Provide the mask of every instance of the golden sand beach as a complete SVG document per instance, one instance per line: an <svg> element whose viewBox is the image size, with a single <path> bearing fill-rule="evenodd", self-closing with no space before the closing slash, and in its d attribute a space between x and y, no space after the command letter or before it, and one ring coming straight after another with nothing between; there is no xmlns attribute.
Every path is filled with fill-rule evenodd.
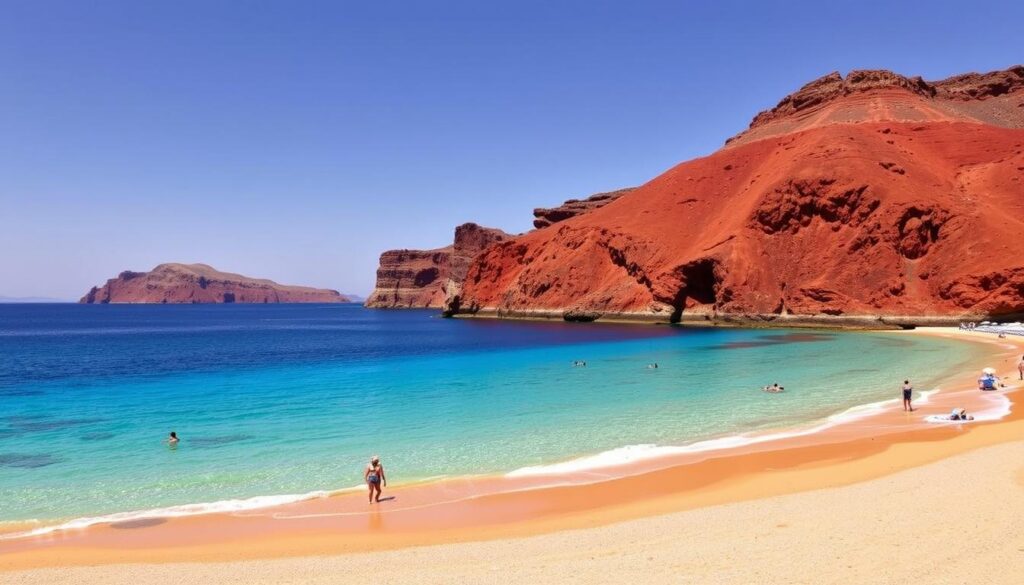
<svg viewBox="0 0 1024 585"><path fill-rule="evenodd" d="M927 583L931 584L1016 583L1024 572L1024 536L1018 524L1024 513L1024 441L1017 440L975 450L938 462L857 484L709 507L582 530L570 530L526 538L441 545L357 554L233 562L130 564L39 569L4 574L4 584L21 585L67 583L115 585L149 583L229 583L322 584L371 582L378 583L729 583Z"/></svg>

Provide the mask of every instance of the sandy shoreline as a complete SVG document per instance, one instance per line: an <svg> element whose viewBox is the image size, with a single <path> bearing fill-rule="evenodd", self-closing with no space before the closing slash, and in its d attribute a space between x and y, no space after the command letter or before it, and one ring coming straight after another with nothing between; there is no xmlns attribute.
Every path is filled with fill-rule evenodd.
<svg viewBox="0 0 1024 585"><path fill-rule="evenodd" d="M439 544L502 539L578 529L598 533L619 528L615 523L642 522L647 518L718 505L737 506L756 504L750 500L875 480L896 471L924 465L976 449L1024 439L1024 419L1018 411L999 422L964 425L909 425L911 415L888 411L872 421L872 435L855 424L708 458L674 462L671 468L650 468L644 473L597 483L466 497L482 488L471 478L461 484L424 486L399 491L393 508L368 513L360 496L361 509L352 506L353 496L305 502L250 515L213 515L173 519L120 527L103 526L24 541L0 542L0 570L129 562L136 563L233 560L336 554ZM996 340L994 335L964 334L952 328L907 334L949 335L993 343L993 352L988 364L998 367L1001 375L1009 375L1008 359L1022 351L1023 339ZM969 401L983 396L979 392L941 392L927 408L928 413L948 412L951 405L978 409ZM958 388L971 387L974 373L954 382Z"/></svg>
<svg viewBox="0 0 1024 585"><path fill-rule="evenodd" d="M217 563L122 564L91 567L67 567L6 573L3 581L12 585L74 584L135 585L142 583L293 583L316 584L360 582L389 583L615 583L810 583L1014 583L1024 571L1024 538L1017 525L1024 512L1024 439L984 448L859 484L697 509L584 530L570 530L526 538L454 544L349 555Z"/></svg>

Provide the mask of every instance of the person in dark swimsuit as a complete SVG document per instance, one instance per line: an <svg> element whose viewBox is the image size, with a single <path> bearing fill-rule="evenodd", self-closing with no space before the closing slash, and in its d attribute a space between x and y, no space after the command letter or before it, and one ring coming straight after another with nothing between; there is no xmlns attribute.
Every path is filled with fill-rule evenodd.
<svg viewBox="0 0 1024 585"><path fill-rule="evenodd" d="M913 410L911 402L913 390L912 386L909 382L909 380L905 380L902 388L903 398L903 406L905 411L913 412Z"/></svg>
<svg viewBox="0 0 1024 585"><path fill-rule="evenodd" d="M369 499L369 503L379 503L380 499L382 486L386 488L387 482L383 467L378 456L373 456L369 464L364 472L364 479L368 486L369 491L368 495Z"/></svg>

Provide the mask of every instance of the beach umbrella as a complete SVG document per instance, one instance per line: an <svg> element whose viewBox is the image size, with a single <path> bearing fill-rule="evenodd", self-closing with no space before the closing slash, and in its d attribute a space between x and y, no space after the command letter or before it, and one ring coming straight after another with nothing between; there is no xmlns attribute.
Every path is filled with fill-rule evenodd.
<svg viewBox="0 0 1024 585"><path fill-rule="evenodd" d="M989 367L987 367L983 369L983 373L985 374L994 375L996 372L995 368Z"/></svg>

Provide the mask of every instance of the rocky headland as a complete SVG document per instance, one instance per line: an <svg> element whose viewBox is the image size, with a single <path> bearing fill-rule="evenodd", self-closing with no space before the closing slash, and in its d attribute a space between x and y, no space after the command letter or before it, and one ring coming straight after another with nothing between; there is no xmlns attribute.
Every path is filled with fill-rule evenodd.
<svg viewBox="0 0 1024 585"><path fill-rule="evenodd" d="M381 256L374 290L366 300L365 306L375 308L443 308L448 297L458 294L470 264L484 249L494 244L514 237L498 229L483 227L473 223L466 223L455 228L453 244L442 248L427 250L413 250L403 249L386 251Z"/></svg>
<svg viewBox="0 0 1024 585"><path fill-rule="evenodd" d="M1002 71L962 75L934 82L885 71L836 72L810 83L755 118L749 127L712 155L682 163L640 187L584 213L545 222L541 229L489 246L472 262L459 294L449 297L448 314L577 320L624 319L665 322L828 324L874 327L907 326L991 317L1019 318L1024 312L1024 166L1024 66Z"/></svg>
<svg viewBox="0 0 1024 585"><path fill-rule="evenodd" d="M298 286L282 285L270 280L252 278L236 274L219 271L205 264L188 264L169 263L159 265L149 272L124 271L101 286L92 288L79 302L85 304L131 303L184 304L217 303L344 303L351 302L348 298L333 290Z"/></svg>

